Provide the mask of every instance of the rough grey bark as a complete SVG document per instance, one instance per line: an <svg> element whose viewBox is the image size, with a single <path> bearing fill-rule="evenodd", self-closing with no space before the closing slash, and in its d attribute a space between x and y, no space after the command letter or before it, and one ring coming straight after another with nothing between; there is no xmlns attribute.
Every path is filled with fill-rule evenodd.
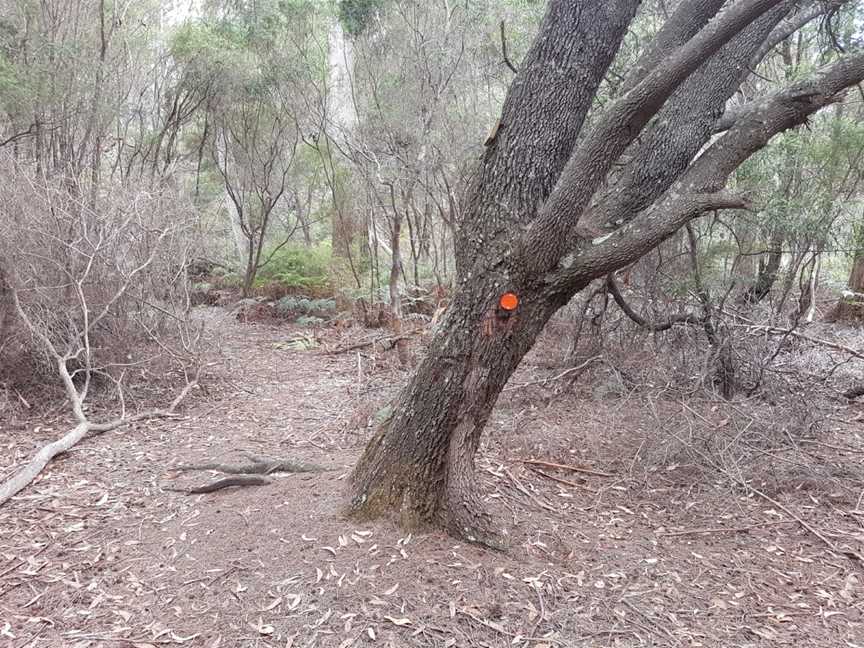
<svg viewBox="0 0 864 648"><path fill-rule="evenodd" d="M457 271L462 278L469 275L476 259L483 265L490 254L490 246L507 238L513 227L523 226L533 220L540 205L545 202L570 156L595 94L639 5L638 0L568 2L553 0L549 5L537 37L522 62L509 90L500 119L487 140L486 150L475 174L463 208L464 220L456 236Z"/></svg>
<svg viewBox="0 0 864 648"><path fill-rule="evenodd" d="M709 210L748 206L748 201L744 197L728 194L722 190L730 174L751 155L765 146L774 135L803 123L822 107L838 101L844 90L864 79L864 54L848 55L818 71L812 76L755 103L754 110L710 146L688 168L662 197L630 222L599 240L584 242L562 257L557 268L545 276L548 289L567 290L569 286L581 286L587 277L601 276L628 264L630 259L637 259L674 233L690 220Z"/></svg>
<svg viewBox="0 0 864 648"><path fill-rule="evenodd" d="M621 88L621 92L627 92L637 85L647 73L677 48L683 45L694 36L720 11L726 0L686 0L679 4L625 78Z"/></svg>
<svg viewBox="0 0 864 648"><path fill-rule="evenodd" d="M710 22L704 29L651 68L646 77L611 105L586 134L578 134L592 96L636 9L633 2L593 3L551 2L540 31L505 102L501 124L493 133L472 187L461 226L458 250L460 281L447 314L426 355L396 403L391 418L377 431L354 470L351 513L363 517L398 510L404 524L436 523L471 541L497 545L495 531L481 504L474 479L473 463L482 430L501 390L552 314L588 283L634 261L691 220L710 209L747 207L747 199L722 190L731 171L778 132L801 123L811 113L835 99L838 91L864 77L864 67L851 56L811 79L764 100L757 119L742 120L674 178L670 187L627 224L598 239L584 239L573 229L613 164L689 76L733 38L783 2L768 0L743 0ZM510 317L496 308L500 294L512 289L522 297L518 309ZM699 87L693 87L691 100L699 101ZM677 147L667 155L682 155ZM587 69L574 69L581 60Z"/></svg>
<svg viewBox="0 0 864 648"><path fill-rule="evenodd" d="M727 101L736 91L749 72L747 63L773 28L789 10L791 2L785 2L748 26L700 68L673 94L646 131L632 147L622 172L612 179L605 191L595 198L591 208L579 222L578 231L585 239L599 236L627 222L664 192L689 164L711 134L714 125L723 113Z"/></svg>
<svg viewBox="0 0 864 648"><path fill-rule="evenodd" d="M681 84L710 57L752 22L782 2L778 0L750 0L737 3L712 21L693 38L652 69L642 81L616 101L606 110L570 157L541 212L521 240L517 252L521 273L540 274L553 269L562 257L582 236L577 224L595 191L601 184L614 163Z"/></svg>

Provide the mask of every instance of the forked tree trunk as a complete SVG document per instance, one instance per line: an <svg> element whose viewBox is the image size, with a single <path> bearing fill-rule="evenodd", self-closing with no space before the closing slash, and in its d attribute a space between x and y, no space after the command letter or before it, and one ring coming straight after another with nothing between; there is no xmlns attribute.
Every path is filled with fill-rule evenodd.
<svg viewBox="0 0 864 648"><path fill-rule="evenodd" d="M780 0L739 0L699 31L719 10L723 0L684 0L643 56L623 95L610 104L585 133L579 133L600 82L636 10L639 0L551 0L537 38L522 62L474 178L456 243L458 288L428 353L399 397L390 419L377 430L355 469L350 513L361 518L397 510L404 525L435 523L470 541L496 546L499 538L481 502L474 474L474 459L483 429L502 389L553 313L592 280L634 262L694 218L709 210L743 208L747 201L722 191L731 172L777 133L801 123L845 88L864 78L864 56L848 56L817 75L740 110L723 136L695 157L707 141L727 99L735 92L751 57L793 3ZM518 293L521 303L509 317L497 307L500 295L508 290ZM619 184L605 191L600 187L624 151L627 169L618 175ZM633 144L644 128L644 142L663 146ZM707 58L714 56L694 77L689 78Z"/></svg>
<svg viewBox="0 0 864 648"><path fill-rule="evenodd" d="M357 516L373 516L396 509L404 525L440 524L456 535L476 542L494 545L497 541L490 519L481 506L474 476L474 459L482 430L504 385L560 303L542 298L539 290L522 295L522 303L511 318L500 317L496 308L500 294L511 288L511 228L531 221L548 195L569 158L595 92L638 5L638 0L587 0L581 3L552 0L538 37L526 57L506 99L501 120L487 140L487 148L466 201L467 205L456 241L457 268L461 280L430 349L399 398L391 418L376 433L354 471L354 493L349 509Z"/></svg>

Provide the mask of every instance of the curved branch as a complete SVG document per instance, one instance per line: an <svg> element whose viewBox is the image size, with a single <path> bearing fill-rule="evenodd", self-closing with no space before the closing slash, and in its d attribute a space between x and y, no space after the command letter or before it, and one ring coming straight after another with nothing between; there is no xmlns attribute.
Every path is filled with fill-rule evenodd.
<svg viewBox="0 0 864 648"><path fill-rule="evenodd" d="M508 56L505 29L505 22L503 19L500 23L500 32L502 49L502 53L503 61L507 66L514 74L518 74L518 70L510 60Z"/></svg>
<svg viewBox="0 0 864 648"><path fill-rule="evenodd" d="M702 320L692 313L672 315L669 319L664 322L652 322L646 319L638 313L626 302L611 272L606 279L606 285L609 292L621 310L636 324L653 332L660 332L670 329L676 324L685 324L702 325Z"/></svg>
<svg viewBox="0 0 864 648"><path fill-rule="evenodd" d="M755 69L770 52L784 40L815 19L835 11L843 5L847 4L850 0L829 0L815 2L809 7L795 13L784 20L773 30L768 38L753 57L750 63L750 68Z"/></svg>
<svg viewBox="0 0 864 648"><path fill-rule="evenodd" d="M679 4L650 43L644 54L637 61L630 70L622 85L621 92L627 92L637 85L645 76L654 67L667 56L694 36L716 15L726 0L689 0Z"/></svg>

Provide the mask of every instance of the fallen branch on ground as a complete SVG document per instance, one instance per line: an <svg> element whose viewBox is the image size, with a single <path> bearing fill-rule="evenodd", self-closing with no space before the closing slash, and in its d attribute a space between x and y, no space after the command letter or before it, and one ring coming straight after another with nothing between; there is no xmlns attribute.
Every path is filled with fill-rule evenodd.
<svg viewBox="0 0 864 648"><path fill-rule="evenodd" d="M756 331L761 331L771 335L787 335L810 342L817 345L822 346L846 353L860 359L864 359L864 352L859 351L850 347L841 344L818 338L786 328L763 325L751 324L741 324L731 323L727 325L734 328L741 328Z"/></svg>
<svg viewBox="0 0 864 648"><path fill-rule="evenodd" d="M583 369L595 361L602 359L602 356L597 355L590 358L577 366L569 368L552 377L507 387L502 391L511 391L534 385L544 385L553 382L573 373Z"/></svg>
<svg viewBox="0 0 864 648"><path fill-rule="evenodd" d="M181 367L187 383L167 409L156 409L127 416L122 385L123 377L115 378L96 362L90 336L109 321L109 314L120 306L124 297L156 259L159 244L175 229L172 224L157 232L156 239L143 261L130 269L124 266L100 263L109 257L101 243L79 249L74 245L68 246L82 257L81 272L76 276L71 275L70 289L73 296L66 326L56 326L38 307L29 312L21 302L18 286L26 282L14 277L8 279L15 312L45 353L52 359L74 417L75 426L60 438L44 446L15 474L0 485L0 506L32 482L53 458L69 450L89 434L100 434L138 421L173 416L180 403L198 383L202 366L200 358L193 348L200 337L187 328L181 331L182 352L172 349L154 333L149 323L138 321L139 329L159 348L159 352L173 358ZM85 403L95 375L106 377L114 383L119 395L120 417L105 423L95 423L88 418ZM101 280L116 287L112 292L96 301L99 305L95 310L84 287L93 282L98 267L103 274ZM53 234L47 232L44 240L54 240ZM58 331L74 332L63 337ZM100 229L99 241L103 241Z"/></svg>
<svg viewBox="0 0 864 648"><path fill-rule="evenodd" d="M710 533L730 533L745 532L759 528L788 524L798 524L798 520L777 520L773 521L768 521L744 526L732 527L721 527L699 528L670 532L664 532L657 534L662 536L669 537Z"/></svg>
<svg viewBox="0 0 864 648"><path fill-rule="evenodd" d="M105 423L93 423L86 420L82 421L61 438L42 447L30 461L14 475L0 486L0 506L30 484L53 458L67 451L84 438L88 433L101 434L141 420L148 420L173 416L177 407L189 392L197 383L197 375L194 380L188 383L167 409L144 412Z"/></svg>
<svg viewBox="0 0 864 648"><path fill-rule="evenodd" d="M365 341L353 344L346 347L340 347L326 352L327 355L335 355L345 353L374 345L378 343L389 343L385 350L389 350L395 347L397 342L410 338L419 332L414 330L414 332L395 336L381 336Z"/></svg>
<svg viewBox="0 0 864 648"><path fill-rule="evenodd" d="M684 446L696 454L709 466L746 491L756 495L784 513L793 521L820 541L832 552L838 555L844 556L860 565L864 562L864 558L857 552L851 549L847 550L837 546L828 538L811 524L794 513L791 509L750 484L744 479L734 474L724 467L720 465L704 452L692 444L685 441L676 433L669 429L669 434ZM649 401L651 405L652 413L660 429L665 429L653 403Z"/></svg>
<svg viewBox="0 0 864 648"><path fill-rule="evenodd" d="M576 488L586 490L593 493L597 492L596 490L579 483L563 479L549 474L537 468L529 467L529 470L552 481Z"/></svg>

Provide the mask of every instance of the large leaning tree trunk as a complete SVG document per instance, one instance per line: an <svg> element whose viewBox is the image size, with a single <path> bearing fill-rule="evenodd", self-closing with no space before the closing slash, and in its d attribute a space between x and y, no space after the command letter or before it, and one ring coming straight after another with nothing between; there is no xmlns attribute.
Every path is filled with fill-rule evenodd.
<svg viewBox="0 0 864 648"><path fill-rule="evenodd" d="M474 459L483 429L500 392L551 316L591 281L636 260L700 214L710 210L748 208L748 200L724 190L727 178L741 163L781 131L795 126L864 77L864 55L847 55L808 79L735 110L718 128L727 100L734 95L765 43L787 28L801 4L780 0L683 0L622 85L623 93L601 113L586 120L601 80L637 10L638 0L551 0L538 34L510 88L501 117L476 172L457 240L458 287L439 332L387 420L373 437L355 469L350 511L361 518L395 510L405 525L436 524L467 540L498 547L498 534L482 506L474 478ZM501 310L498 299L509 291L521 300L514 311Z"/></svg>

